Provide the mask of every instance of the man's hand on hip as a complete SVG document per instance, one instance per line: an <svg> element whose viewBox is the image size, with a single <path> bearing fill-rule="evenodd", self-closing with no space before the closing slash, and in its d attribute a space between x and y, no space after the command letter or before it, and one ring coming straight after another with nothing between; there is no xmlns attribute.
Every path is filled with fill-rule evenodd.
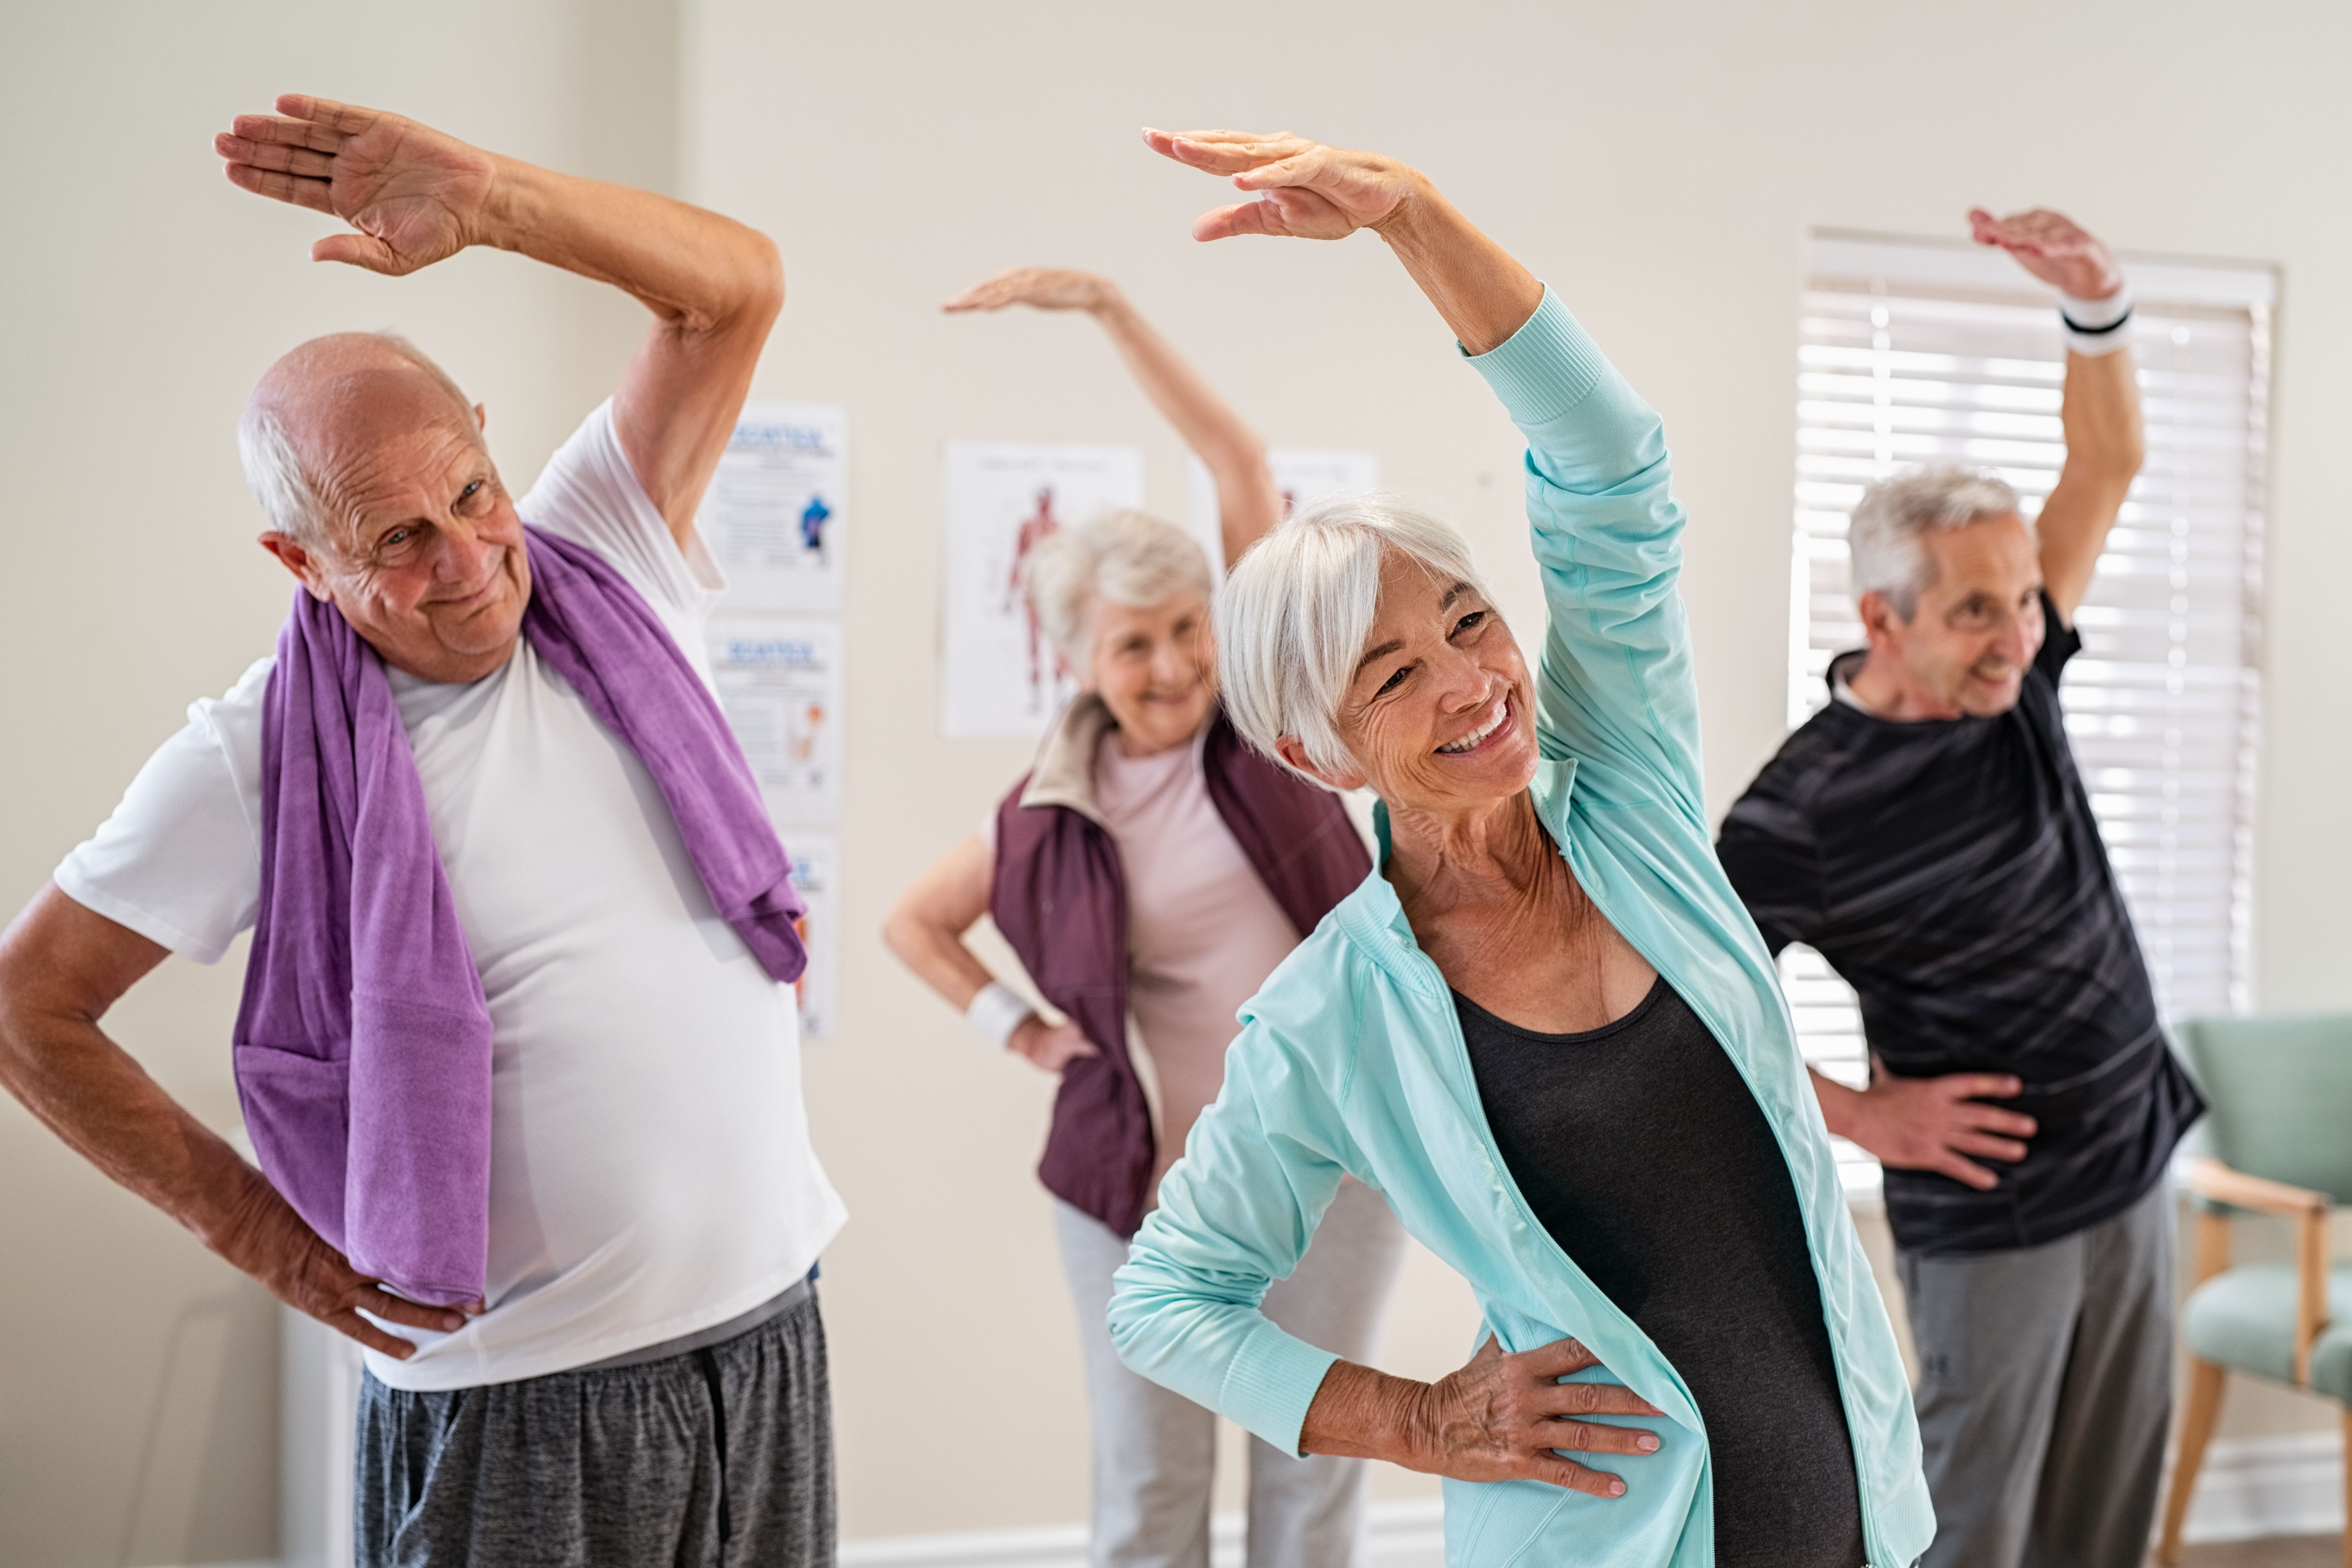
<svg viewBox="0 0 2352 1568"><path fill-rule="evenodd" d="M1998 1185L1998 1174L1976 1160L2021 1161L2038 1125L2032 1118L1984 1101L2014 1097L2023 1089L2020 1079L2004 1074L1962 1073L1926 1079L1903 1079L1887 1074L1874 1057L1873 1082L1863 1091L1834 1085L1822 1090L1822 1103L1832 1131L1851 1140L1890 1168L1934 1171L1979 1191Z"/></svg>
<svg viewBox="0 0 2352 1568"><path fill-rule="evenodd" d="M448 1333L463 1327L467 1316L482 1310L479 1301L459 1309L423 1305L391 1294L377 1281L355 1271L344 1257L323 1241L266 1183L259 1186L232 1233L221 1237L219 1249L233 1264L259 1281L280 1300L374 1351L404 1361L415 1352L415 1342L383 1331L360 1315L362 1310L385 1322Z"/></svg>
<svg viewBox="0 0 2352 1568"><path fill-rule="evenodd" d="M499 162L491 154L398 115L291 93L277 99L277 115L239 115L214 142L232 183L247 191L339 216L359 232L325 237L312 246L312 259L340 261L395 276L415 271L474 244L496 242L486 231Z"/></svg>

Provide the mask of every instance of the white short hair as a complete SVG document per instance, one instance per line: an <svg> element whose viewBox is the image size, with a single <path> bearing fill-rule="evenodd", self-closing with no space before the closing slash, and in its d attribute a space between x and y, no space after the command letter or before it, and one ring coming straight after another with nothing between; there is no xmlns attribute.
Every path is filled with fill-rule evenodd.
<svg viewBox="0 0 2352 1568"><path fill-rule="evenodd" d="M1315 765L1333 773L1349 769L1354 763L1339 733L1337 716L1352 681L1378 610L1382 565L1391 553L1411 558L1447 583L1465 582L1489 598L1461 535L1441 519L1389 495L1361 494L1328 497L1299 510L1241 558L1217 595L1215 610L1221 682L1226 711L1241 735L1262 753L1288 766L1276 750L1279 738L1294 736Z"/></svg>
<svg viewBox="0 0 2352 1568"><path fill-rule="evenodd" d="M1202 547L1180 528L1141 511L1122 509L1075 528L1057 530L1034 546L1026 568L1026 588L1039 624L1070 666L1083 669L1090 657L1091 626L1086 610L1094 595L1133 608L1154 606L1188 589L1206 601L1213 591L1211 569Z"/></svg>
<svg viewBox="0 0 2352 1568"><path fill-rule="evenodd" d="M313 479L305 469L281 421L261 399L250 398L240 418L237 436L241 465L249 488L263 510L271 529L313 549L331 542L329 517ZM472 407L462 390L440 366L405 337L388 331L369 334L437 382L462 410Z"/></svg>
<svg viewBox="0 0 2352 1568"><path fill-rule="evenodd" d="M1868 488L1850 515L1851 586L1855 599L1871 591L1883 595L1906 622L1914 615L1919 595L1934 582L1933 564L1921 542L1926 534L2021 512L2016 492L2005 482L1989 474L1949 466L1924 469L1882 481Z"/></svg>

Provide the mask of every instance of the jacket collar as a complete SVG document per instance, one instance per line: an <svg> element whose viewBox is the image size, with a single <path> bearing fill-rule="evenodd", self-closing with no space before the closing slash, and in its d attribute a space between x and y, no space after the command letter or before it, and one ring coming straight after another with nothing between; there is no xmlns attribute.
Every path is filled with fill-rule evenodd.
<svg viewBox="0 0 2352 1568"><path fill-rule="evenodd" d="M1058 806L1069 809L1099 826L1104 826L1093 787L1093 763L1101 738L1115 723L1107 706L1097 694L1081 692L1066 704L1044 738L1019 804L1023 809Z"/></svg>
<svg viewBox="0 0 2352 1568"><path fill-rule="evenodd" d="M1374 802L1375 862L1373 871L1333 912L1345 932L1391 978L1424 1000L1451 1005L1442 975L1422 954L1396 892L1383 873L1391 850L1391 824L1385 802ZM1531 789L1538 816L1562 854L1571 856L1568 817L1576 769L1576 758L1540 762Z"/></svg>

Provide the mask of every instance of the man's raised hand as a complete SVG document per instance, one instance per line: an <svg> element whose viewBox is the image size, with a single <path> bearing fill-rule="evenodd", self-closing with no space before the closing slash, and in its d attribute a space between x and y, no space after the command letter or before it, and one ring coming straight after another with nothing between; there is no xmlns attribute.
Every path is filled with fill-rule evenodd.
<svg viewBox="0 0 2352 1568"><path fill-rule="evenodd" d="M312 245L312 259L343 262L394 276L413 272L483 239L482 226L497 174L492 155L401 116L302 95L279 96L275 115L239 115L215 143L231 182L250 192L336 216L359 232L324 237Z"/></svg>
<svg viewBox="0 0 2352 1568"><path fill-rule="evenodd" d="M1211 174L1230 175L1236 189L1264 193L1260 199L1213 209L1194 221L1192 237L1203 241L1249 234L1337 240L1362 227L1379 228L1396 218L1415 193L1420 178L1410 166L1379 154L1328 147L1286 132L1265 134L1228 131L1170 132L1148 129L1142 133L1148 145L1164 156Z"/></svg>
<svg viewBox="0 0 2352 1568"><path fill-rule="evenodd" d="M1969 211L1972 237L1979 243L2006 249L2033 276L2078 300L2100 300L2113 294L2123 284L2122 273L2105 245L2060 213L2036 208L1999 219L1981 207Z"/></svg>

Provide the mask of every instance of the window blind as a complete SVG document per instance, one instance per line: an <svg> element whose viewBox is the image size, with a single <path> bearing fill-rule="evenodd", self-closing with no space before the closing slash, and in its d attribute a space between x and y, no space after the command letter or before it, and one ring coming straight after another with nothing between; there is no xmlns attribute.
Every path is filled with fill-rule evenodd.
<svg viewBox="0 0 2352 1568"><path fill-rule="evenodd" d="M2251 948L2253 781L2260 689L2260 601L2267 391L2274 274L2258 268L2144 261L2128 265L2137 304L2129 331L2144 405L2147 454L2074 620L2084 645L2063 678L2068 731L2167 1017L2241 1011L2247 1005ZM1828 700L1825 671L1833 654L1864 643L1848 582L1847 514L1869 482L1915 466L1952 462L1991 471L2016 489L2027 517L2037 515L2063 459L2060 411L2065 351L2052 294L1999 252L1933 242L1816 233L1801 308L1788 719L1793 728ZM1780 964L1806 1058L1829 1077L1859 1086L1866 1078L1865 1048L1854 996L1817 952L1791 946ZM1841 1140L1838 1156L1850 1190L1875 1189L1875 1162Z"/></svg>

